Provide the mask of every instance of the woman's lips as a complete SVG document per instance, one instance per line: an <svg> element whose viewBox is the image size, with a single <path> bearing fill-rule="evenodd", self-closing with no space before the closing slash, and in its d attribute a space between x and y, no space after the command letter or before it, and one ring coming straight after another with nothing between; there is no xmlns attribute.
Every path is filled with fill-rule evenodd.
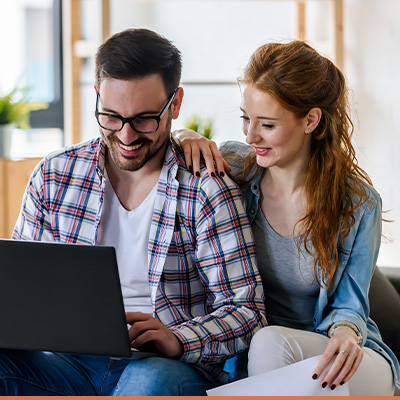
<svg viewBox="0 0 400 400"><path fill-rule="evenodd" d="M264 148L254 147L255 150L257 155L262 156L264 156L268 154L272 149L273 148Z"/></svg>

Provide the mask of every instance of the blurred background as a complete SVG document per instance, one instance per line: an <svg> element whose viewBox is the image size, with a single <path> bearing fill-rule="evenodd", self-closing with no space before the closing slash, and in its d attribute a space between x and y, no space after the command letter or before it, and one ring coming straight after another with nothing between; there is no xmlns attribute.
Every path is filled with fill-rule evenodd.
<svg viewBox="0 0 400 400"><path fill-rule="evenodd" d="M216 143L229 139L244 140L239 117L240 92L236 81L251 53L260 45L268 41L286 41L303 38L342 68L350 85L355 132L354 141L360 166L367 171L380 194L390 223L384 223L384 237L378 264L385 267L400 267L400 188L396 176L400 175L400 157L396 156L400 140L400 88L400 0L122 0L0 0L0 97L19 86L29 88L29 100L47 103L48 108L31 112L30 129L13 129L10 154L0 160L0 237L9 237L21 204L23 190L34 166L38 160L52 150L98 136L98 130L94 114L95 101L94 82L94 55L99 44L112 34L129 27L143 27L152 29L172 40L182 53L183 59L182 85L185 91L181 115L173 124L173 128L179 128L195 117L206 122Z"/></svg>

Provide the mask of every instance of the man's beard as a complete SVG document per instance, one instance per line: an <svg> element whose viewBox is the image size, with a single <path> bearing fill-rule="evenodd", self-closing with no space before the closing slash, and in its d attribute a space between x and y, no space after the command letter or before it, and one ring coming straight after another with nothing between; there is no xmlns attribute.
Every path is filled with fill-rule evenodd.
<svg viewBox="0 0 400 400"><path fill-rule="evenodd" d="M156 156L161 151L165 151L166 143L168 142L171 128L171 120L169 120L163 133L158 133L158 138L155 142L145 136L141 137L133 142L128 144L133 146L135 145L142 144L142 153L137 156L125 156L120 153L118 149L118 143L121 143L117 137L113 135L106 137L101 130L101 134L106 144L112 158L118 168L124 171L136 171L140 169L148 162ZM151 134L146 134L150 136Z"/></svg>

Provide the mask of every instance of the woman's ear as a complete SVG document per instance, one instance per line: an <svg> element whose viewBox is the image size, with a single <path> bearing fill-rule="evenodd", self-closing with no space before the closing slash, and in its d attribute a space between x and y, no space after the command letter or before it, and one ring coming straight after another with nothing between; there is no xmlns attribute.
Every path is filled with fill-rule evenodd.
<svg viewBox="0 0 400 400"><path fill-rule="evenodd" d="M308 134L312 133L315 130L318 125L322 115L322 112L320 108L315 107L310 110L306 118L306 122L305 133Z"/></svg>

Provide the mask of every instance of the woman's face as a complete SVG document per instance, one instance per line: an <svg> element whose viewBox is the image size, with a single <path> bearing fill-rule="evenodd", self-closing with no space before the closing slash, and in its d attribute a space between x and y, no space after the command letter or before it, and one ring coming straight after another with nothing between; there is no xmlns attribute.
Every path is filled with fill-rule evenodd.
<svg viewBox="0 0 400 400"><path fill-rule="evenodd" d="M246 85L243 91L241 107L243 123L243 131L246 137L246 142L254 147L257 155L257 163L264 168L304 168L308 163L310 157L311 141L311 134L306 133L307 127L307 117L300 119L296 118L294 114L284 108L266 92L261 91L250 85Z"/></svg>

